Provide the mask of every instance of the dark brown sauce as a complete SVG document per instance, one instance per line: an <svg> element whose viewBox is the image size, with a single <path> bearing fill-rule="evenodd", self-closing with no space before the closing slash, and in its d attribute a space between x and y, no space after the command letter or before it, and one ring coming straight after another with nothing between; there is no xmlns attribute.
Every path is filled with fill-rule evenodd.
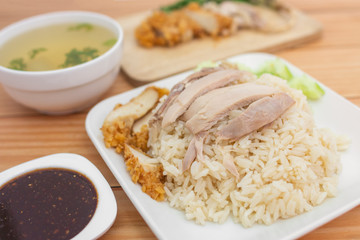
<svg viewBox="0 0 360 240"><path fill-rule="evenodd" d="M38 170L27 173L12 180L0 187L0 240L25 239L49 239L53 240L60 239L70 239L79 233L89 222L93 216L96 208L98 199L97 192L93 184L83 175L77 172L64 169L57 169L54 168Z"/></svg>

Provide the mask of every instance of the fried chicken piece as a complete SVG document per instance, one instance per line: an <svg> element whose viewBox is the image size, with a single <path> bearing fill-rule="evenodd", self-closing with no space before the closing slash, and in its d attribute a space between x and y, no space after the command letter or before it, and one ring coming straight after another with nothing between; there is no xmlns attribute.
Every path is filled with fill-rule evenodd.
<svg viewBox="0 0 360 240"><path fill-rule="evenodd" d="M147 145L149 137L148 125L142 125L141 129L137 132L133 132L131 140L131 145L134 146L135 146L140 149L144 152L147 152L149 149Z"/></svg>
<svg viewBox="0 0 360 240"><path fill-rule="evenodd" d="M188 17L182 12L176 12L169 14L160 11L156 11L144 21L136 28L135 32L135 36L138 41L140 45L150 48L154 46L173 46L179 44L179 43L188 41L194 38L194 36L198 36L202 35L202 31L201 27L196 24Z"/></svg>
<svg viewBox="0 0 360 240"><path fill-rule="evenodd" d="M118 153L123 152L124 144L127 143L131 144L145 151L147 148L145 142L147 142L147 129L145 129L139 133L135 134L135 137L132 133L132 127L135 121L141 118L145 115L155 107L159 100L164 94L168 93L169 90L155 87L148 87L139 95L126 104L125 105L119 104L115 107L113 111L108 114L101 129L103 134L106 147L114 147Z"/></svg>
<svg viewBox="0 0 360 240"><path fill-rule="evenodd" d="M251 4L246 2L225 1L221 2L204 2L202 6L195 2L191 2L186 6L180 9L174 10L168 13L160 11L155 11L135 29L135 37L141 46L149 48L156 46L162 46L171 47L190 40L209 36L216 38L233 35L241 29L252 29L263 32L269 33L273 33L285 31L289 29L294 25L295 19L294 11L283 3L279 3L275 0L268 1L255 1Z"/></svg>
<svg viewBox="0 0 360 240"><path fill-rule="evenodd" d="M165 197L165 193L163 181L163 169L159 161L146 155L139 150L137 150L126 143L124 146L124 157L125 163L130 174L131 178L134 183L139 183L142 187L142 191L149 195L152 198L157 201L163 201Z"/></svg>
<svg viewBox="0 0 360 240"><path fill-rule="evenodd" d="M186 42L196 38L201 38L209 35L215 37L229 35L229 31L232 25L232 19L228 17L203 9L196 3L191 3L183 9L169 13L167 13L160 11L156 11L138 26L135 31L135 36L139 44L144 47L165 46L171 47L183 42Z"/></svg>
<svg viewBox="0 0 360 240"><path fill-rule="evenodd" d="M147 156L143 153L148 151L147 143L149 138L148 127L148 121L152 115L151 111L156 105L161 97L169 94L169 90L164 88L149 87L140 94L125 105L119 104L107 116L101 129L103 134L106 147L114 147L118 153L124 152L124 160L133 182L138 183L142 186L142 190L155 200L160 201L164 200L165 195L164 186L162 182L163 178L162 172L163 170L161 165L158 161Z"/></svg>
<svg viewBox="0 0 360 240"><path fill-rule="evenodd" d="M101 129L104 137L105 146L108 148L113 147L115 148L116 152L120 153L123 151L124 145L131 137L131 127L127 126L126 122L122 120L118 120L111 123L111 124L105 123ZM121 107L120 103L117 107Z"/></svg>

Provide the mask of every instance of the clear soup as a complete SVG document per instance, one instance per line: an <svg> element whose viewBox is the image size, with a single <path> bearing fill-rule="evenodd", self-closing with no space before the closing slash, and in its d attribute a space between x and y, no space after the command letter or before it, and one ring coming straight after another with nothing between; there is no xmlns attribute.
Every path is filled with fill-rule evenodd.
<svg viewBox="0 0 360 240"><path fill-rule="evenodd" d="M86 23L64 23L66 24L51 25L44 27L35 29L17 36L10 40L0 47L0 65L11 69L25 71L43 71L61 69L81 64L91 60L103 54L111 48L116 43L117 39L115 34L107 28L97 25Z"/></svg>

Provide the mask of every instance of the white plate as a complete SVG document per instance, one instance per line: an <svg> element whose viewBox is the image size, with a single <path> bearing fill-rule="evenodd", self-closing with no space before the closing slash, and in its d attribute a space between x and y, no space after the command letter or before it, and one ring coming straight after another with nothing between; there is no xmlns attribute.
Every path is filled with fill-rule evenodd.
<svg viewBox="0 0 360 240"><path fill-rule="evenodd" d="M338 196L327 200L322 204L309 212L286 220L280 220L269 226L259 225L247 229L238 224L233 223L231 217L223 224L206 223L204 226L198 225L194 222L186 220L183 212L170 207L167 202L157 202L141 191L140 186L132 182L126 169L122 156L116 153L113 149L109 149L105 147L100 129L106 116L117 103L125 103L142 91L146 86L141 87L109 98L96 105L89 113L86 120L86 130L93 143L112 172L130 199L144 219L158 238L175 240L179 239L268 239L293 239L305 234L344 213L360 203L360 191L358 187L360 183L360 147L360 129L358 125L360 121L360 109L336 93L320 83L325 90L325 95L318 101L310 103L313 109L316 122L318 126L332 128L336 133L348 135L352 141L350 148L341 156L343 168L338 188ZM228 59L233 62L240 62L255 68L267 60L277 58L271 54L253 53L236 56ZM157 86L169 88L189 74L189 71L151 84ZM294 75L302 75L304 72L287 62Z"/></svg>
<svg viewBox="0 0 360 240"><path fill-rule="evenodd" d="M117 212L117 205L115 197L109 185L99 170L87 159L77 154L65 153L59 153L35 159L11 168L0 173L0 186L17 177L35 170L51 168L59 168L73 170L84 175L93 183L98 195L98 203L94 215L90 221L85 227L85 228L72 238L72 240L93 239L99 238L102 235L111 227L115 219Z"/></svg>

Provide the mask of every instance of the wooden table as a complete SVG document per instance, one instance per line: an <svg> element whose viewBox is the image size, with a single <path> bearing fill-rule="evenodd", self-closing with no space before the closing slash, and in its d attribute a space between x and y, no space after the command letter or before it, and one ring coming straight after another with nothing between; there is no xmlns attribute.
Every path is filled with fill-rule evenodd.
<svg viewBox="0 0 360 240"><path fill-rule="evenodd" d="M106 178L112 187L118 203L118 213L115 223L101 239L155 239L154 235L133 206L111 173L87 136L84 125L88 109L78 113L66 116L46 116L24 107L14 102L0 86L0 171L4 170L26 161L46 155L63 152L77 153L87 158L97 166ZM360 0L290 0L289 2L323 23L324 27L323 37L317 41L306 45L274 53L285 58L308 73L352 102L360 106ZM0 0L0 28L23 18L42 13L63 10L86 10L99 12L115 18L139 11L151 9L172 1L172 0L70 0L54 0L50 1L40 0ZM360 205L354 209L321 227L306 235L301 239L360 239ZM120 73L113 87L102 98L106 98L133 88L124 74Z"/></svg>

